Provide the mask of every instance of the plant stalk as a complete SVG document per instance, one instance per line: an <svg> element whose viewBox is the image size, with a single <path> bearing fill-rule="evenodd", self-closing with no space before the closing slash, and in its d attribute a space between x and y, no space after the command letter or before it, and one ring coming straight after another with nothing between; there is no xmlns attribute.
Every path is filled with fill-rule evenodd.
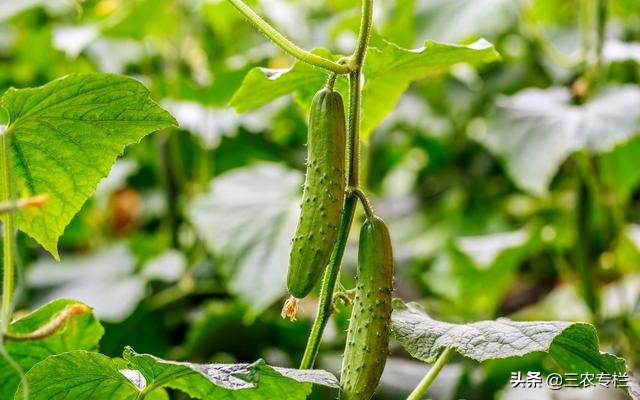
<svg viewBox="0 0 640 400"><path fill-rule="evenodd" d="M307 51L296 45L288 39L258 15L247 5L241 0L227 0L242 14L259 30L283 50L294 57L304 62L330 71L339 74L346 74L350 72L350 68L346 65L342 65L320 56Z"/></svg>
<svg viewBox="0 0 640 400"><path fill-rule="evenodd" d="M413 391L407 398L407 400L420 400L429 388L441 371L443 367L448 361L454 353L454 349L449 347L444 350L438 358L435 363L417 386Z"/></svg>
<svg viewBox="0 0 640 400"><path fill-rule="evenodd" d="M11 321L11 317L13 302L15 276L13 251L14 243L14 217L13 212L8 212L3 219L3 280L2 303L0 311L0 318L3 333L7 330ZM10 176L10 170L11 166L10 162L9 143L8 132L3 130L0 134L2 141L0 149L1 187L1 201L11 201L12 195Z"/></svg>
<svg viewBox="0 0 640 400"><path fill-rule="evenodd" d="M596 66L598 74L602 69L602 65L603 61L602 58L604 45L606 38L606 25L608 16L608 12L607 8L608 4L608 0L596 0L596 43L595 47L596 57Z"/></svg>
<svg viewBox="0 0 640 400"><path fill-rule="evenodd" d="M594 256L591 251L594 231L591 219L591 215L594 205L598 200L598 189L593 179L594 172L591 168L589 156L585 154L576 154L576 161L580 171L580 175L578 179L576 215L576 224L577 238L575 250L575 258L576 268L581 281L583 294L585 301L591 312L592 318L594 323L598 321L600 316L600 299L594 274L597 264L593 264L588 261Z"/></svg>
<svg viewBox="0 0 640 400"><path fill-rule="evenodd" d="M176 132L170 132L165 135L159 135L157 141L160 154L159 158L161 171L159 171L164 189L167 204L169 228L171 237L171 246L176 249L180 248L179 233L182 215L181 214L180 193L182 193L184 183L181 178L185 173L180 169L183 165L179 151Z"/></svg>
<svg viewBox="0 0 640 400"><path fill-rule="evenodd" d="M355 65L356 69L361 70L369 43L372 27L373 5L373 0L363 0L362 3L361 20L358 38L352 61Z"/></svg>
<svg viewBox="0 0 640 400"><path fill-rule="evenodd" d="M360 148L360 137L359 133L360 129L361 99L361 75L360 68L349 74L349 82L350 86L349 93L349 113L348 128L347 153L348 160L347 163L347 188L358 188L360 179L359 170Z"/></svg>
<svg viewBox="0 0 640 400"><path fill-rule="evenodd" d="M582 48L584 65L584 78L588 85L589 95L598 81L602 66L602 53L604 45L606 31L607 9L607 0L583 0L581 7Z"/></svg>

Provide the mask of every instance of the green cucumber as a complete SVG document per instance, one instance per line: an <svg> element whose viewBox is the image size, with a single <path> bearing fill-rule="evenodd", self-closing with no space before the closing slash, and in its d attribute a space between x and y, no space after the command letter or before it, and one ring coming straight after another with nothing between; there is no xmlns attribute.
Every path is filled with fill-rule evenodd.
<svg viewBox="0 0 640 400"><path fill-rule="evenodd" d="M389 231L383 220L375 216L369 216L361 228L359 243L357 280L354 304L348 331L346 347L342 363L340 400L369 400L377 388L385 365L388 353L393 277L393 257Z"/></svg>
<svg viewBox="0 0 640 400"><path fill-rule="evenodd" d="M312 103L309 123L307 171L304 186L300 217L296 233L293 239L287 281L289 293L296 298L303 298L310 292L322 274L328 263L337 238L339 224L344 201L345 181L345 161L346 127L343 102L340 94L332 89L325 87L316 93Z"/></svg>

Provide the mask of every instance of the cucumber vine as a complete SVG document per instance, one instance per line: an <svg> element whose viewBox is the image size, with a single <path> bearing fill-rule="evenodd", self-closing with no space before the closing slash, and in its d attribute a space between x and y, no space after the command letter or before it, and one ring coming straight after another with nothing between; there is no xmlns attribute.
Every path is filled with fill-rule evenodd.
<svg viewBox="0 0 640 400"><path fill-rule="evenodd" d="M285 51L303 62L332 71L328 79L327 86L331 89L338 75L348 73L349 93L347 139L347 188L338 233L323 280L320 296L318 312L312 328L300 366L301 370L313 368L321 340L322 334L334 309L333 305L334 293L346 244L353 219L358 198L363 203L367 215L372 221L376 220L370 203L359 185L360 128L362 108L362 69L369 44L372 28L373 0L364 0L362 4L360 28L354 53L343 63L333 63L328 60L305 51L296 46L261 18L240 0L228 0L261 31ZM390 292L388 293L389 313L385 316L380 316L385 332L376 332L377 336L383 335L387 338L390 314ZM283 310L283 316L295 317L295 303L288 299ZM303 278L298 272L298 263L290 267L289 277L299 280ZM299 236L297 232L294 241L294 251L302 240L307 241L306 235ZM368 315L363 311L363 316L352 316L352 325L357 323ZM350 384L350 390L346 391L347 398L352 398L357 388ZM348 347L351 358L355 356L351 353L367 351L360 348ZM366 397L371 397L379 378L373 379L373 388ZM307 268L301 272L307 282L306 276L312 276L312 272L306 273ZM296 290L294 295L305 295L309 290L301 291ZM349 329L359 334L363 327ZM316 168L311 157L309 167ZM376 349L383 352L386 360L386 345L384 349ZM342 158L328 160L340 163ZM301 225L305 220L304 207ZM358 310L369 309L359 305ZM310 183L322 186L321 182ZM360 342L352 337L351 342ZM317 267L325 267L323 262ZM292 275L292 267L297 275ZM305 232L310 228L304 225ZM382 372L381 368L374 375ZM361 321L359 325L365 324Z"/></svg>
<svg viewBox="0 0 640 400"><path fill-rule="evenodd" d="M615 71L609 56L606 21L619 12L605 0L581 0L577 18L583 44L572 54L561 53L542 28L539 5L517 0L510 34L496 37L507 56L505 66L472 73L469 68L501 60L497 49L484 38L465 44L439 43L434 36L450 36L450 26L414 27L415 23L451 17L469 18L460 7L423 11L412 2L397 0L384 4L387 15L372 47L374 0L332 3L338 13L313 13L311 19L339 20L335 34L351 26L351 7L361 7L353 48L340 55L326 49L306 50L279 31L242 0L197 3L201 14L191 5L145 0L124 5L117 13L104 3L88 6L87 24L61 27L48 11L33 15L51 17L51 61L66 52L64 62L82 69L106 69L95 55L94 40L136 35L141 60L118 59L143 79L108 73L72 73L33 88L7 88L0 100L0 182L0 217L3 227L2 298L0 304L0 399L43 400L62 397L79 400L169 398L176 389L193 398L306 399L315 384L338 391L339 400L370 400L378 388L389 354L389 335L414 358L432 366L406 400L421 400L453 355L480 362L502 359L513 368L522 368L510 360L534 353L546 357L535 366L567 374L583 372L621 378L638 365L599 350L598 330L590 323L555 321L476 320L497 315L520 266L546 263L537 251L552 251L553 280L580 286L591 322L602 327L618 317L624 342L617 352L631 354L638 337L629 308L611 318L606 290L629 275L618 258L630 211L640 177L605 177L604 157L612 148L636 137L640 91L635 84L636 71ZM273 367L260 359L253 363L205 364L167 360L126 347L120 359L98 353L105 328L96 316L111 311L103 304L58 298L28 313L20 309L32 296L19 296L21 254L34 252L18 234L19 230L60 261L58 246L84 249L127 234L116 247L128 252L122 269L133 282L121 285L120 275L99 282L97 299L111 296L127 306L109 321L129 327L167 311L180 319L165 319L166 328L191 328L174 358L185 360L196 354L201 343L215 341L229 326L282 323L270 308L284 295L285 258L290 257L286 282L289 295L280 314L295 321L297 302L319 287L318 310L303 342L284 346L295 361L302 353L298 369ZM423 195L412 197L418 205L428 204L429 213L410 208L411 249L438 236L439 246L412 253L420 267L436 260L437 267L409 270L429 296L429 307L393 298L394 260L390 232L367 196L368 189L410 197L409 183ZM300 217L290 248L287 244L296 222L301 173L285 165L297 163L298 152L284 151L304 124L293 110L234 120L227 105L239 113L255 110L289 93L305 111L313 89L307 136L307 162ZM341 303L351 309L339 378L315 367L326 327ZM289 68L280 68L276 57L267 68L250 63L261 52L238 54L243 42L223 43L245 20L296 62ZM162 129L160 157L140 157L144 144L126 155L144 165L120 181L87 203L125 148ZM539 74L554 87L526 89L490 103L505 88L501 73L516 68L519 75ZM345 250L357 214L361 221L354 288L343 288L340 277ZM243 135L267 118L276 131L286 119L286 130L260 139L276 145L264 158ZM510 198L487 210L474 181L499 171L493 164L503 163L509 179L492 180L490 193ZM139 183L150 175L163 185L166 226L154 207L139 211L148 194ZM465 165L471 153L458 151L461 137L482 152L482 170L450 175L445 163ZM38 65L16 78L7 73L5 86L39 80L62 69ZM165 32L139 25L141 12L155 15L169 15L177 30ZM72 264L54 290L92 289ZM39 257L27 276L34 287L49 286L49 264ZM367 147L369 135L396 109L399 114L382 125L408 137L380 136ZM9 55L0 65L13 72L11 48L34 38L21 32L4 45ZM428 312L434 309L471 321L460 323L437 321ZM574 208L566 207L565 197L546 193L553 185L575 195ZM196 300L205 310L202 322L184 318ZM418 121L405 117L413 102L427 112ZM629 162L624 154L606 169L613 176ZM570 239L556 216L574 218ZM461 43L481 32L465 30L452 35ZM426 78L430 81L411 90L421 96L402 96L412 83ZM619 42L633 41L633 29L614 34ZM417 32L432 29L419 48L413 48ZM473 204L482 203L482 219L474 204L471 219L458 218ZM575 11L558 8L544 25ZM262 355L271 343L259 343L249 350ZM564 74L544 72L550 64L569 70ZM256 158L280 159L240 168ZM130 289L132 301L120 301L120 290ZM225 156L251 147L238 161ZM631 378L626 393L640 400ZM446 186L431 185L443 170ZM95 255L77 256L95 268ZM456 216L444 226L434 215ZM99 225L111 220L111 230L79 225ZM440 192L466 194L463 202ZM33 60L16 56L18 69ZM533 58L529 69L514 57ZM78 34L84 39L69 45L66 38ZM462 190L449 191L451 178ZM500 391L492 374L490 390ZM460 237L484 229L480 237ZM107 346L118 336L109 330ZM555 243L556 227L564 238ZM492 232L504 225L511 232ZM83 5L75 1L81 20Z"/></svg>

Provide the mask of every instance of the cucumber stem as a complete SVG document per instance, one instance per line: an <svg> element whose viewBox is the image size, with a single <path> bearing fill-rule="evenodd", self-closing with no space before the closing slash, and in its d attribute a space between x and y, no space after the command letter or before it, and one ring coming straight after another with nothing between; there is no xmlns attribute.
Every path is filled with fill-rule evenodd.
<svg viewBox="0 0 640 400"><path fill-rule="evenodd" d="M227 0L241 13L260 31L284 51L303 62L340 74L346 74L350 72L350 68L346 65L342 65L320 56L307 51L296 45L288 39L258 15L247 5L241 0Z"/></svg>
<svg viewBox="0 0 640 400"><path fill-rule="evenodd" d="M454 348L448 347L442 352L432 367L431 367L426 375L407 398L407 400L420 400L429 388L441 371L443 367L454 353Z"/></svg>
<svg viewBox="0 0 640 400"><path fill-rule="evenodd" d="M338 77L338 73L333 72L331 73L330 73L326 83L325 86L328 89L333 90L335 85L335 83ZM351 59L348 57L342 57L336 62L340 65L344 65Z"/></svg>
<svg viewBox="0 0 640 400"><path fill-rule="evenodd" d="M330 90L334 90L334 88L335 82L337 78L337 74L333 73L331 73L328 78L325 87Z"/></svg>
<svg viewBox="0 0 640 400"><path fill-rule="evenodd" d="M357 196L360 200L365 210L365 212L367 216L367 218L371 219L375 217L376 216L372 206L368 198L364 192L359 188L349 188L348 191L349 193Z"/></svg>

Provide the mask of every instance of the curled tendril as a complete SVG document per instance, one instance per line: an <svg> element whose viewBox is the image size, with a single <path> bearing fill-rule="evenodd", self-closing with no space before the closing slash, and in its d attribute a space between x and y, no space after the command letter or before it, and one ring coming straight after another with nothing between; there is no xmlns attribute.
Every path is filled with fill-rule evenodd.
<svg viewBox="0 0 640 400"><path fill-rule="evenodd" d="M40 207L44 205L48 204L49 200L48 194L42 194L31 197L23 198L14 201L0 201L0 214L5 214L32 207Z"/></svg>
<svg viewBox="0 0 640 400"><path fill-rule="evenodd" d="M90 312L91 308L86 305L82 304L71 304L66 306L63 310L45 324L34 331L26 333L13 332L9 329L4 335L5 338L9 340L19 341L38 340L46 338L56 333L65 325L68 320L74 316L81 315Z"/></svg>

